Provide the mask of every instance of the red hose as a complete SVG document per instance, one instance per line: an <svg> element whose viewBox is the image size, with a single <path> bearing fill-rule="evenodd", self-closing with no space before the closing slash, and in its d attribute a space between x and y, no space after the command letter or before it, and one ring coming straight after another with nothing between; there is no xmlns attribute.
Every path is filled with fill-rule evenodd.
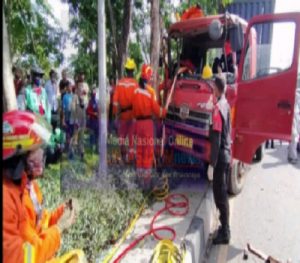
<svg viewBox="0 0 300 263"><path fill-rule="evenodd" d="M163 212L168 211L170 215L177 216L184 216L188 213L189 209L189 201L186 195L182 194L171 194L163 201L165 201L165 205L163 208L156 212L156 213L152 219L150 225L150 230L140 236L136 239L124 249L120 255L113 261L113 263L117 263L132 249L141 241L147 236L153 234L153 235L157 240L161 240L165 238L160 236L156 232L163 231L167 231L171 233L173 235L169 239L173 241L176 237L176 233L174 229L168 226L154 227L154 223L155 221ZM180 208L182 210L173 210L177 208L177 209Z"/></svg>

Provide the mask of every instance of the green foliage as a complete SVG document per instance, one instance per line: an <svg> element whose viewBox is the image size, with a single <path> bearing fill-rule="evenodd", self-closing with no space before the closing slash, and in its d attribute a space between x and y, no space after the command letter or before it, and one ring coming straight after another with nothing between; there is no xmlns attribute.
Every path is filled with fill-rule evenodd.
<svg viewBox="0 0 300 263"><path fill-rule="evenodd" d="M98 155L87 154L85 163L77 161L70 162L66 160L54 165L51 165L46 169L44 178L39 181L44 198L44 206L48 209L54 209L65 200L74 197L78 199L81 209L74 225L63 235L62 242L58 255L61 255L73 249L83 249L89 262L96 262L96 258L104 254L110 246L118 240L141 205L143 201L143 196L140 191L117 190L95 189L69 190L62 193L60 189L62 176L68 172L75 178L85 181L94 176L96 168L98 164ZM132 171L124 170L122 176L132 176Z"/></svg>
<svg viewBox="0 0 300 263"><path fill-rule="evenodd" d="M83 68L85 70L88 83L97 82L98 68L98 63L97 58L98 50L92 51L91 47L93 43L97 43L97 0L81 0L80 2L75 0L67 0L73 17L71 23L71 29L74 34L73 43L78 49L78 55L74 56L72 60L72 65L77 72ZM116 36L117 42L122 40L123 14L124 4L124 0L106 0L106 25L107 33L106 38L107 48L107 76L116 77L116 65L114 63L114 58L117 58L114 39L108 5L107 1L111 1L112 9L116 27ZM142 10L143 6L143 0L134 0L133 31L137 34L137 39L136 43L129 43L128 51L128 55L134 58L138 66L143 62L142 52L147 55L150 53L150 39L147 40L144 31L145 23L150 22L150 14L148 9L146 12L137 12Z"/></svg>
<svg viewBox="0 0 300 263"><path fill-rule="evenodd" d="M128 51L129 57L130 57L134 59L137 66L138 71L141 66L143 62L143 56L142 58L141 48L139 44L138 43L134 43L130 42L129 45L129 53Z"/></svg>
<svg viewBox="0 0 300 263"><path fill-rule="evenodd" d="M12 59L18 64L20 64L28 69L31 65L36 64L40 65L46 72L50 70L50 68L59 66L63 59L63 55L61 51L64 45L65 35L61 28L57 26L57 22L54 17L46 1L38 0L34 3L29 0L24 0L14 1L10 0L5 2L4 7L8 31ZM48 22L52 19L52 23Z"/></svg>

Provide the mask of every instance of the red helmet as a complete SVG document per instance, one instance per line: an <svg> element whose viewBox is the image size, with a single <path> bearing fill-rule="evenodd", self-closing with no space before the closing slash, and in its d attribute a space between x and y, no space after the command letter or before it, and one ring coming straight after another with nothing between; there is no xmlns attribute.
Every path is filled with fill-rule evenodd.
<svg viewBox="0 0 300 263"><path fill-rule="evenodd" d="M51 127L46 121L43 117L27 111L14 110L3 114L3 161L11 157L33 150L50 142L52 131Z"/></svg>
<svg viewBox="0 0 300 263"><path fill-rule="evenodd" d="M153 73L153 71L150 65L144 64L143 63L141 70L141 78L145 79L145 80L149 81Z"/></svg>

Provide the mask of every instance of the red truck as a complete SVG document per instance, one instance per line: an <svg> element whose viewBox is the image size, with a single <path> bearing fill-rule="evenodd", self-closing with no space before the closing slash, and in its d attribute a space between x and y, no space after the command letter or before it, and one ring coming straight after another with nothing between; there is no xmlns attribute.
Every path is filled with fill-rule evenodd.
<svg viewBox="0 0 300 263"><path fill-rule="evenodd" d="M209 136L209 129L212 119L212 110L215 99L212 92L212 80L205 80L200 76L205 65L210 65L216 74L216 62L220 62L223 73L227 80L226 96L231 107L232 129L232 154L231 171L228 177L228 191L233 194L237 194L242 190L245 164L251 163L257 150L268 138L290 141L296 90L299 79L300 13L273 14L256 16L248 23L238 16L227 13L223 15L195 17L174 23L169 29L167 41L167 62L165 66L165 74L166 78L161 86L161 103L164 104L174 82L176 71L180 66L186 66L189 70L179 75L176 79L170 105L164 125L165 143L165 152L179 152L189 155L207 163L210 151ZM262 42L260 38L262 32L267 30L269 35L266 41Z"/></svg>

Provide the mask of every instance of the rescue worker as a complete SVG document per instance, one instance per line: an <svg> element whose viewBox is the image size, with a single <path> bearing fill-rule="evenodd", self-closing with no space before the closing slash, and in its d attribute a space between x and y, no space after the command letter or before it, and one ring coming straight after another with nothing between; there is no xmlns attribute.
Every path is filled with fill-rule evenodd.
<svg viewBox="0 0 300 263"><path fill-rule="evenodd" d="M136 160L136 166L137 178L139 182L145 190L149 190L151 186L151 174L152 166L154 158L154 124L152 118L153 114L160 118L164 118L166 114L166 109L159 106L153 94L150 90L147 84L152 76L152 70L150 66L143 64L141 71L141 76L139 80L139 87L134 91L132 107L133 109L133 115L136 120L135 135L136 133L136 149L137 153Z"/></svg>
<svg viewBox="0 0 300 263"><path fill-rule="evenodd" d="M208 170L208 177L211 178L213 173L213 190L215 203L220 213L220 219L221 225L218 230L217 235L212 242L215 244L228 244L230 239L229 216L229 206L227 190L227 176L231 159L231 138L230 107L225 97L225 78L216 75L214 89L214 95L217 100L213 112L213 116L212 125L210 131L211 152Z"/></svg>
<svg viewBox="0 0 300 263"><path fill-rule="evenodd" d="M193 18L203 17L204 15L204 13L200 5L198 4L196 5L191 7L184 11L181 17L181 20L187 20Z"/></svg>
<svg viewBox="0 0 300 263"><path fill-rule="evenodd" d="M121 153L123 162L125 163L129 163L133 162L135 153L134 152L134 124L132 112L132 100L134 92L138 87L138 83L134 78L134 71L136 68L135 60L128 58L125 65L125 72L126 76L118 81L113 97L113 112L116 117L118 128L118 134ZM128 152L126 149L125 141L128 137Z"/></svg>
<svg viewBox="0 0 300 263"><path fill-rule="evenodd" d="M3 261L7 263L31 262L40 263L45 262L53 257L60 247L62 232L68 228L74 223L75 215L75 210L70 208L69 204L61 205L54 213L48 214L42 207L42 196L37 184L34 179L42 176L45 163L45 156L43 147L48 143L51 137L51 127L44 119L37 115L30 112L22 111L11 111L3 114Z"/></svg>
<svg viewBox="0 0 300 263"><path fill-rule="evenodd" d="M43 70L38 67L33 67L31 71L32 84L27 86L25 89L25 99L26 109L45 117L48 122L51 123L51 108L50 108L48 103L47 94L43 86L42 85L42 79L44 74Z"/></svg>

